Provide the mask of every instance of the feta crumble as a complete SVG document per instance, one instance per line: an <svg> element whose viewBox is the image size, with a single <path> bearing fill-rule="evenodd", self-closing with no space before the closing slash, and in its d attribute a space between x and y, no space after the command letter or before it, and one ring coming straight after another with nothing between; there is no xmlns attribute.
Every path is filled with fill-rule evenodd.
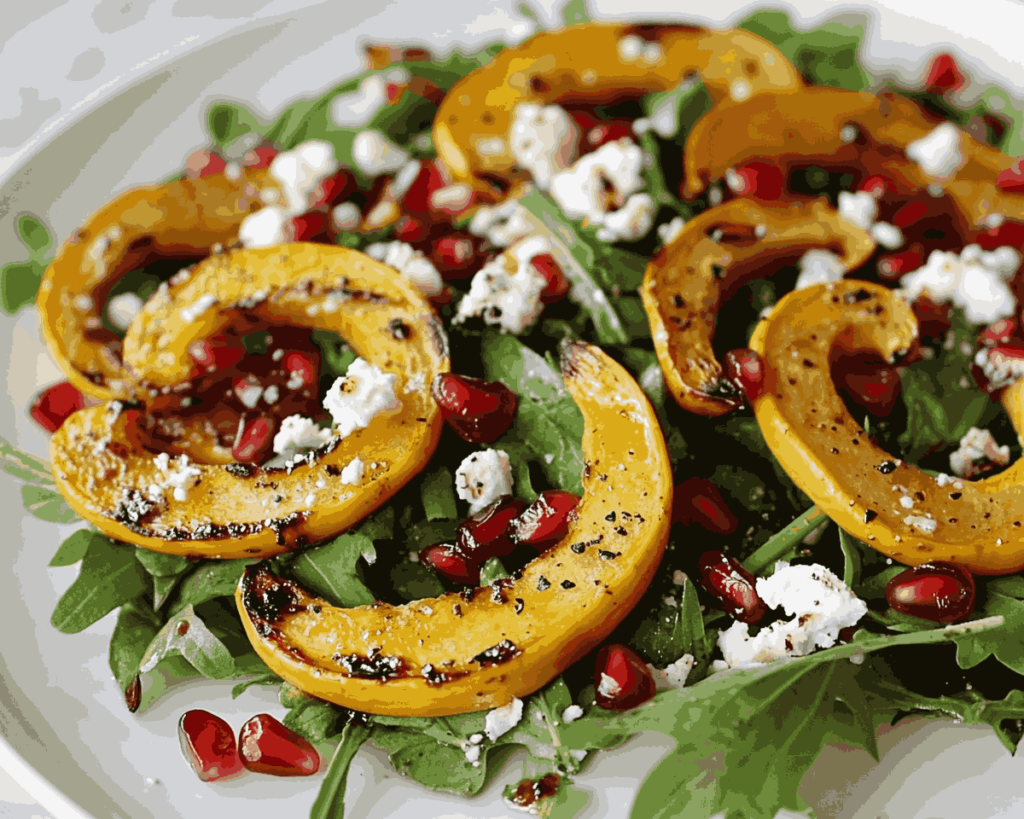
<svg viewBox="0 0 1024 819"><path fill-rule="evenodd" d="M514 697L511 702L504 706L492 710L486 715L484 732L489 740L493 742L511 730L520 722L523 712L523 700Z"/></svg>
<svg viewBox="0 0 1024 819"><path fill-rule="evenodd" d="M409 155L405 150L391 141L380 132L371 130L364 130L357 134L353 143L353 160L356 166L363 174L372 178L384 174L397 172L408 161Z"/></svg>
<svg viewBox="0 0 1024 819"><path fill-rule="evenodd" d="M462 461L455 474L455 485L458 496L470 504L470 514L475 514L503 496L511 494L513 480L508 454L500 450L485 450L469 456Z"/></svg>
<svg viewBox="0 0 1024 819"><path fill-rule="evenodd" d="M544 307L539 298L547 284L546 280L530 263L523 248L532 248L538 238L544 241L542 236L518 240L507 250L481 268L473 277L468 294L459 302L452 324L462 324L468 317L481 316L486 324L500 326L502 332L521 333L535 322Z"/></svg>
<svg viewBox="0 0 1024 819"><path fill-rule="evenodd" d="M515 107L510 132L509 149L518 164L530 172L537 186L543 190L547 190L555 174L568 168L575 158L579 137L579 129L565 110L556 105L541 106L535 103L522 102Z"/></svg>
<svg viewBox="0 0 1024 819"><path fill-rule="evenodd" d="M729 629L721 631L718 641L726 666L734 668L751 668L782 658L809 654L816 648L828 648L834 645L841 629L855 625L867 611L866 604L854 595L836 575L820 564L792 566L786 562L779 561L771 578L757 578L756 587L759 595L768 607L782 608L792 620L775 622L752 637L747 624L736 621Z"/></svg>
<svg viewBox="0 0 1024 819"><path fill-rule="evenodd" d="M952 472L961 477L972 478L998 467L1007 466L1010 461L1009 445L998 446L993 435L987 430L971 427L965 436L960 439L959 448L950 455L950 467Z"/></svg>
<svg viewBox="0 0 1024 819"><path fill-rule="evenodd" d="M914 528L923 534L933 534L937 527L937 522L935 519L923 516L909 515L903 519L904 524Z"/></svg>
<svg viewBox="0 0 1024 819"><path fill-rule="evenodd" d="M356 457L343 468L340 477L341 484L357 486L362 482L365 470L365 465L361 458Z"/></svg>
<svg viewBox="0 0 1024 819"><path fill-rule="evenodd" d="M597 688L597 692L606 698L613 699L621 693L621 686L614 678L604 672L601 672L601 678Z"/></svg>
<svg viewBox="0 0 1024 819"><path fill-rule="evenodd" d="M291 459L298 455L302 455L327 443L334 437L330 429L320 429L312 419L299 415L290 415L283 420L280 427L273 440L273 452L287 459Z"/></svg>
<svg viewBox="0 0 1024 819"><path fill-rule="evenodd" d="M177 459L172 461L168 453L161 453L154 460L156 466L166 476L159 484L151 485L148 490L152 495L154 489L164 490L173 489L173 496L176 501L183 502L188 499L188 490L194 485L195 479L200 476L201 470L195 466L190 466L188 456L183 454ZM170 471L173 464L175 471Z"/></svg>
<svg viewBox="0 0 1024 819"><path fill-rule="evenodd" d="M961 130L951 123L947 122L936 127L926 136L907 145L905 152L908 158L917 163L924 173L937 179L948 180L964 165L966 159L960 147L962 136Z"/></svg>
<svg viewBox="0 0 1024 819"><path fill-rule="evenodd" d="M125 331L133 319L141 310L143 306L143 300L135 293L127 292L115 296L110 299L107 308L107 315L112 325L119 330Z"/></svg>
<svg viewBox="0 0 1024 819"><path fill-rule="evenodd" d="M974 355L974 362L982 371L989 383L990 388L994 390L1009 386L1024 376L1024 358L1013 357L997 349L982 348Z"/></svg>
<svg viewBox="0 0 1024 819"><path fill-rule="evenodd" d="M349 367L346 376L337 378L324 399L324 407L332 416L336 430L341 438L349 437L355 430L366 428L374 418L381 414L398 411L401 407L401 401L396 397L395 388L398 376L384 371L361 358L357 358Z"/></svg>
<svg viewBox="0 0 1024 819"><path fill-rule="evenodd" d="M801 289L819 284L825 284L841 280L845 274L846 267L837 255L827 250L812 249L805 252L798 263L800 271L795 287Z"/></svg>
<svg viewBox="0 0 1024 819"><path fill-rule="evenodd" d="M1005 271L1013 258L1008 254L984 254L977 245L970 245L959 254L937 250L932 252L924 266L902 277L900 284L908 300L914 300L925 294L936 303L951 302L964 310L967 321L973 324L985 324L1013 316L1016 309L1016 299L1005 279Z"/></svg>
<svg viewBox="0 0 1024 819"><path fill-rule="evenodd" d="M424 254L407 243L396 241L369 244L364 250L366 254L393 268L416 285L420 291L429 296L437 295L444 289L444 283L436 268Z"/></svg>
<svg viewBox="0 0 1024 819"><path fill-rule="evenodd" d="M496 206L482 206L476 211L469 225L469 232L477 236L486 237L495 247L506 247L516 240L531 234L531 228L524 216L524 209L513 197Z"/></svg>
<svg viewBox="0 0 1024 819"><path fill-rule="evenodd" d="M567 707L562 714L562 720L565 724L569 724L582 717L584 713L582 708L578 705L573 704Z"/></svg>
<svg viewBox="0 0 1024 819"><path fill-rule="evenodd" d="M871 195L865 192L852 193L847 191L841 191L838 196L838 211L840 217L865 230L869 229L876 219L878 212L877 200Z"/></svg>
<svg viewBox="0 0 1024 819"><path fill-rule="evenodd" d="M181 308L179 312L181 320L186 323L191 323L210 308L217 304L217 300L215 296L211 294L204 294L191 305Z"/></svg>
<svg viewBox="0 0 1024 819"><path fill-rule="evenodd" d="M648 663L648 668L651 672L658 689L683 688L695 662L695 657L690 654L684 654L676 661L663 669L659 669Z"/></svg>
<svg viewBox="0 0 1024 819"><path fill-rule="evenodd" d="M288 215L297 215L305 212L315 204L316 192L321 183L336 173L340 166L334 155L334 148L331 143L321 140L309 140L290 150L277 154L271 162L268 172L271 177L280 183Z"/></svg>

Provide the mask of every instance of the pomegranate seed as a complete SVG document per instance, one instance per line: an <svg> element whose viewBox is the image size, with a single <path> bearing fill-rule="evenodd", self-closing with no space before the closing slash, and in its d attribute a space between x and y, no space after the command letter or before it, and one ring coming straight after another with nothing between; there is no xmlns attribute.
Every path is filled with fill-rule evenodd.
<svg viewBox="0 0 1024 819"><path fill-rule="evenodd" d="M468 585L478 585L480 578L479 564L458 552L454 546L446 544L437 544L424 549L418 554L421 563L433 569L443 577L453 582Z"/></svg>
<svg viewBox="0 0 1024 819"><path fill-rule="evenodd" d="M901 382L896 369L880 360L858 356L849 356L839 360L834 369L834 375L841 387L845 388L851 399L877 416L887 417L895 407L901 391Z"/></svg>
<svg viewBox="0 0 1024 819"><path fill-rule="evenodd" d="M997 177L997 185L1001 190L1011 193L1019 193L1024 192L1024 170L1020 159L1016 159L1009 168L1000 172Z"/></svg>
<svg viewBox="0 0 1024 819"><path fill-rule="evenodd" d="M597 118L587 111L576 109L574 110L568 110L569 115L574 121L580 134L585 134L598 125L599 121Z"/></svg>
<svg viewBox="0 0 1024 819"><path fill-rule="evenodd" d="M312 211L298 216L292 217L290 221L290 237L293 242L310 241L319 236L326 236L329 218L327 213L320 211Z"/></svg>
<svg viewBox="0 0 1024 819"><path fill-rule="evenodd" d="M256 419L245 426L243 433L238 442L232 449L232 455L237 463L260 463L269 456L273 437L273 429L269 421L265 419Z"/></svg>
<svg viewBox="0 0 1024 819"><path fill-rule="evenodd" d="M490 382L451 373L441 373L432 382L432 394L449 426L463 439L472 443L491 443L505 433L511 426L518 402L517 396L501 382Z"/></svg>
<svg viewBox="0 0 1024 819"><path fill-rule="evenodd" d="M586 132L584 146L586 150L594 150L606 144L625 138L631 138L633 134L631 122L617 121L600 122Z"/></svg>
<svg viewBox="0 0 1024 819"><path fill-rule="evenodd" d="M728 186L738 196L749 196L765 200L778 200L782 195L785 184L785 178L782 169L763 162L753 162L736 169L728 176Z"/></svg>
<svg viewBox="0 0 1024 819"><path fill-rule="evenodd" d="M33 400L30 406L30 415L35 422L48 432L52 433L57 431L68 417L85 406L84 395L69 382L65 381L49 387L38 394Z"/></svg>
<svg viewBox="0 0 1024 819"><path fill-rule="evenodd" d="M1006 220L997 227L980 233L975 240L984 250L990 250L1004 246L1010 246L1016 249L1024 248L1024 222Z"/></svg>
<svg viewBox="0 0 1024 819"><path fill-rule="evenodd" d="M552 546L566 535L571 521L575 520L574 510L580 501L579 496L564 490L547 490L540 493L536 500L514 521L511 528L513 541L517 544L526 544L542 552Z"/></svg>
<svg viewBox="0 0 1024 819"><path fill-rule="evenodd" d="M540 301L546 304L555 302L565 297L569 292L571 284L551 254L541 254L531 258L530 263L534 268L547 282L546 286L540 295Z"/></svg>
<svg viewBox="0 0 1024 819"><path fill-rule="evenodd" d="M944 93L958 90L965 85L966 79L953 56L947 53L943 53L936 56L932 61L926 74L925 86L928 91L935 93Z"/></svg>
<svg viewBox="0 0 1024 819"><path fill-rule="evenodd" d="M991 380L982 367L976 364L972 364L972 374L979 387L988 394L995 394L1006 386L1008 382L1024 371L1024 347L1017 340L1011 340L1010 343L986 348L988 365L992 368L989 372L993 374L998 373L995 380Z"/></svg>
<svg viewBox="0 0 1024 819"><path fill-rule="evenodd" d="M433 194L438 190L445 187L446 183L435 161L423 164L419 174L402 199L403 209L413 214L424 215L431 213L430 201Z"/></svg>
<svg viewBox="0 0 1024 819"><path fill-rule="evenodd" d="M906 570L889 581L885 591L886 600L893 609L900 613L940 623L953 623L967 618L973 610L976 596L975 582L969 571L960 565L946 562L934 562L920 565Z"/></svg>
<svg viewBox="0 0 1024 819"><path fill-rule="evenodd" d="M287 386L291 389L297 389L315 383L318 377L316 363L308 355L297 352L290 352L284 358L284 367L291 375ZM301 384L294 386L295 382L301 379Z"/></svg>
<svg viewBox="0 0 1024 819"><path fill-rule="evenodd" d="M696 523L711 531L722 534L730 534L735 531L738 523L715 485L707 479L694 477L686 480L675 488L673 508L673 521L687 524Z"/></svg>
<svg viewBox="0 0 1024 819"><path fill-rule="evenodd" d="M208 150L201 149L192 153L186 160L186 175L191 179L200 178L223 173L226 167L226 163L224 159Z"/></svg>
<svg viewBox="0 0 1024 819"><path fill-rule="evenodd" d="M141 704L142 690L141 677L137 673L124 691L124 697L126 706L130 713L136 713Z"/></svg>
<svg viewBox="0 0 1024 819"><path fill-rule="evenodd" d="M889 178L879 175L872 175L863 180L859 187L859 191L867 193L876 199L880 199L886 194L895 191L895 185Z"/></svg>
<svg viewBox="0 0 1024 819"><path fill-rule="evenodd" d="M921 249L917 248L902 252L881 257L878 262L878 272L881 279L888 281L894 281L903 275L916 269L923 264L923 255Z"/></svg>
<svg viewBox="0 0 1024 819"><path fill-rule="evenodd" d="M599 651L596 659L595 676L595 702L603 709L622 711L636 707L653 698L656 692L656 683L650 669L634 651L625 645L613 644L603 646Z"/></svg>
<svg viewBox="0 0 1024 819"><path fill-rule="evenodd" d="M233 382L233 391L237 399L248 409L254 409L262 394L263 389L255 375L248 375L247 376L235 378Z"/></svg>
<svg viewBox="0 0 1024 819"><path fill-rule="evenodd" d="M1017 323L1015 319L1011 318L1005 318L999 320L985 328L979 335L979 344L990 347L1005 344L1011 341L1017 330Z"/></svg>
<svg viewBox="0 0 1024 819"><path fill-rule="evenodd" d="M406 215L402 217L396 224L395 231L395 238L400 241L412 244L422 240L426 234L426 230L423 222L419 219L415 217Z"/></svg>
<svg viewBox="0 0 1024 819"><path fill-rule="evenodd" d="M216 781L234 778L244 773L243 763L239 756L234 733L229 724L219 717L204 710L194 709L183 714L178 724L178 734L182 752L202 781Z"/></svg>
<svg viewBox="0 0 1024 819"><path fill-rule="evenodd" d="M249 152L245 158L244 164L255 169L260 169L267 168L278 153L277 149L267 146L261 146Z"/></svg>
<svg viewBox="0 0 1024 819"><path fill-rule="evenodd" d="M762 359L755 351L745 348L739 348L726 353L724 360L727 376L742 393L748 402L754 402L761 395L764 385L764 365Z"/></svg>
<svg viewBox="0 0 1024 819"><path fill-rule="evenodd" d="M320 758L315 748L303 737L285 726L269 714L259 714L245 723L240 732L238 746L242 764L251 771L279 776L307 776L319 772Z"/></svg>
<svg viewBox="0 0 1024 819"><path fill-rule="evenodd" d="M741 622L753 625L759 622L766 614L767 608L757 593L755 578L733 558L719 551L707 551L700 557L699 566L704 588L721 602L725 611Z"/></svg>
<svg viewBox="0 0 1024 819"><path fill-rule="evenodd" d="M334 175L323 181L318 185L315 198L311 206L313 208L324 205L329 205L345 197L349 192L355 188L355 178L348 170L342 169Z"/></svg>
<svg viewBox="0 0 1024 819"><path fill-rule="evenodd" d="M926 215L929 207L923 202L910 202L895 213L892 219L892 224L897 227L904 228L916 222Z"/></svg>
<svg viewBox="0 0 1024 819"><path fill-rule="evenodd" d="M463 271L475 261L475 243L473 239L465 235L453 234L436 240L433 244L431 258L441 272Z"/></svg>
<svg viewBox="0 0 1024 819"><path fill-rule="evenodd" d="M458 527L456 545L459 552L477 562L481 563L492 557L502 557L511 553L515 546L510 536L511 526L514 520L520 516L527 506L524 502L507 498L498 501L469 518Z"/></svg>
<svg viewBox="0 0 1024 819"><path fill-rule="evenodd" d="M189 348L189 354L198 365L209 371L226 369L235 365L245 354L243 349L224 346L225 340L222 336L218 336L193 343Z"/></svg>
<svg viewBox="0 0 1024 819"><path fill-rule="evenodd" d="M912 308L918 323L920 336L928 338L934 338L944 334L951 328L951 304L935 304L925 297L920 297L913 302Z"/></svg>
<svg viewBox="0 0 1024 819"><path fill-rule="evenodd" d="M402 94L407 86L406 84L387 83L385 87L386 96L389 104L396 104L400 99Z"/></svg>

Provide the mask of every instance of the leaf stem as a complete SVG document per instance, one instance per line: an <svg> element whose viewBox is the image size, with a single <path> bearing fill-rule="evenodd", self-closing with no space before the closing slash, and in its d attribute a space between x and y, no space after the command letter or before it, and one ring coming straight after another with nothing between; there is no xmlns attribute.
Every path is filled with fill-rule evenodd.
<svg viewBox="0 0 1024 819"><path fill-rule="evenodd" d="M818 526L829 519L814 506L813 506L772 537L745 560L743 564L745 568L753 574L759 574L781 557L788 553L805 537Z"/></svg>
<svg viewBox="0 0 1024 819"><path fill-rule="evenodd" d="M372 728L360 722L351 721L342 729L341 738L329 765L324 779L310 813L310 819L344 819L344 800L348 771L352 760L359 749L371 736Z"/></svg>

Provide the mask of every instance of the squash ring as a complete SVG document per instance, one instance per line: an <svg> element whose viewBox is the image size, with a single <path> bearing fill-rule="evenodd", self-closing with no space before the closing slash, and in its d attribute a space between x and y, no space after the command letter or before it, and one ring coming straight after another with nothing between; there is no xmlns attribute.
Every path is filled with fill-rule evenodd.
<svg viewBox="0 0 1024 819"><path fill-rule="evenodd" d="M763 93L741 102L723 101L696 123L687 140L684 155L686 197L693 198L713 181L724 177L728 170L752 159L773 161L785 171L793 166L812 164L855 169L859 175L885 174L910 191L924 190L938 181L905 156L908 144L927 136L937 127L915 102L893 93L874 94L823 87L810 87L795 93ZM1013 165L1013 159L962 131L959 146L964 162L952 178L940 183L956 207L963 234L982 225L987 215L999 214L1008 219L1024 220L1024 196L1005 192L996 185L998 174ZM843 128L850 124L860 132L855 140L844 139Z"/></svg>
<svg viewBox="0 0 1024 819"><path fill-rule="evenodd" d="M769 448L796 484L840 527L887 556L911 566L941 560L960 564L977 574L1008 574L1024 568L1024 513L1020 488L1024 481L1024 460L992 478L974 481L931 476L896 459L874 444L847 411L828 372L835 347L872 352L888 360L908 351L917 339L917 323L912 310L897 292L879 285L857 281L845 281L792 292L782 299L755 331L749 345L764 359L765 383L761 396L754 401L754 412ZM1024 426L1024 382L1019 381L1003 397L1018 435Z"/></svg>
<svg viewBox="0 0 1024 819"><path fill-rule="evenodd" d="M537 690L604 640L644 594L658 567L668 538L672 492L670 461L656 415L642 390L626 371L597 348L567 341L561 350L564 385L584 414L584 494L565 539L527 565L518 577L462 595L455 593L398 606L380 603L354 608L335 608L261 567L250 567L236 591L236 601L246 633L259 656L278 675L312 696L365 712L401 716L442 716L497 707Z"/></svg>
<svg viewBox="0 0 1024 819"><path fill-rule="evenodd" d="M192 366L189 345L221 329L241 313L258 321L284 322L338 332L365 360L399 376L395 391L403 406L395 413L374 417L366 428L330 442L300 465L286 469L263 469L241 465L191 465L196 477L187 499L179 502L169 492L155 502L148 495L148 487L167 480L167 469L136 445L128 429L128 415L120 401L74 413L51 439L51 457L57 486L75 511L107 535L154 551L198 557L230 558L273 555L341 532L381 505L426 465L437 444L444 422L428 388L436 375L449 369L446 335L433 310L417 288L393 269L358 252L337 246L300 243L213 256L198 265L188 278L151 298L125 338L125 365L143 396L156 387L186 383ZM365 463L365 474L356 485L346 485L338 474L358 456Z"/></svg>
<svg viewBox="0 0 1024 819"><path fill-rule="evenodd" d="M710 418L728 413L742 404L742 397L733 390L711 348L718 310L730 291L811 248L828 248L838 251L847 270L855 269L868 260L876 248L869 233L844 219L822 201L788 205L767 205L747 199L736 199L710 209L688 222L675 240L653 257L646 268L641 295L650 323L655 349L669 388L682 408Z"/></svg>
<svg viewBox="0 0 1024 819"><path fill-rule="evenodd" d="M675 88L691 73L697 72L715 100L734 94L800 88L804 83L795 68L775 46L755 34L740 30L720 31L682 25L618 25L593 23L570 26L557 31L538 33L517 47L501 51L492 61L460 80L443 100L434 121L433 136L438 156L448 169L453 181L469 185L484 203L503 198L489 181L505 187L525 180L506 142L515 107L524 101L542 104L579 103L597 105ZM631 34L659 45L658 59L624 61L619 57L620 42Z"/></svg>

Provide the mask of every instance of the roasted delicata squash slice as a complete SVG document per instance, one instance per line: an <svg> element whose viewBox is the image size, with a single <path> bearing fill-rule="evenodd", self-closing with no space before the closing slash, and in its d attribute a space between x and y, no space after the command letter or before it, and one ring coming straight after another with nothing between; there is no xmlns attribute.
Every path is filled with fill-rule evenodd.
<svg viewBox="0 0 1024 819"><path fill-rule="evenodd" d="M524 179L509 144L515 108L522 103L596 106L638 97L650 92L672 90L692 74L698 74L714 99L748 96L769 89L796 89L803 85L799 73L775 46L755 34L741 30L719 31L682 25L621 25L589 23L537 34L520 45L500 52L492 61L460 80L443 100L434 122L433 135L439 158L446 165L454 181L471 185L484 202L502 198L496 190Z"/></svg>
<svg viewBox="0 0 1024 819"><path fill-rule="evenodd" d="M723 370L711 347L720 305L738 287L753 278L767 275L784 264L793 263L810 248L837 250L844 268L851 271L866 262L876 248L870 234L836 214L824 201L786 205L767 205L747 199L736 199L710 209L688 222L679 236L649 261L640 294L651 325L655 349L670 390L683 409L709 417L728 413L742 404L742 397L723 376Z"/></svg>
<svg viewBox="0 0 1024 819"><path fill-rule="evenodd" d="M988 215L998 214L1007 219L1024 220L1024 196L1000 189L995 180L1016 161L948 122L942 125L951 146L940 150L938 144L927 149L936 165L930 169L907 157L907 147L934 134L938 126L915 102L893 93L874 94L824 87L809 87L795 94L765 92L742 101L726 100L717 105L696 123L687 139L684 155L685 194L692 198L732 169L750 160L770 161L785 170L812 165L851 170L859 181L876 173L892 178L902 189L921 190L937 184L955 203L965 231L980 226ZM939 161L936 156L948 152L949 160Z"/></svg>
<svg viewBox="0 0 1024 819"><path fill-rule="evenodd" d="M107 535L155 551L199 557L233 558L271 555L324 539L348 528L382 504L427 464L437 445L444 422L428 388L436 375L449 369L446 337L437 316L414 285L388 266L344 247L300 243L212 256L147 303L125 338L125 365L133 380L133 394L145 401L187 385L194 365L189 346L238 322L254 332L271 323L336 331L370 364L395 377L394 392L399 404L343 437L337 429L330 441L285 468L267 469L241 464L213 465L192 463L147 451L133 426L133 404L116 402L74 413L54 436L51 445L54 479L73 509ZM350 379L345 388L360 389L359 379Z"/></svg>
<svg viewBox="0 0 1024 819"><path fill-rule="evenodd" d="M919 332L912 310L897 292L875 284L849 280L795 291L783 298L756 330L749 345L764 359L765 389L754 402L755 415L770 449L795 483L841 528L893 559L909 565L938 561L957 563L978 574L1008 574L1024 568L1024 465L1020 461L996 477L974 481L929 475L881 450L847 411L830 377L830 363L838 350L870 352L892 362L910 350ZM1018 434L1024 429L1023 381L1006 390L1004 401Z"/></svg>
<svg viewBox="0 0 1024 819"><path fill-rule="evenodd" d="M312 696L365 712L405 716L439 716L493 708L535 691L601 643L643 595L657 570L668 537L672 491L670 464L660 427L649 401L632 377L599 349L580 343L566 342L561 355L564 384L584 415L584 494L564 540L529 563L517 577L465 594L452 594L398 606L384 604L338 609L260 566L250 567L235 593L244 628L257 653L275 673Z"/></svg>

